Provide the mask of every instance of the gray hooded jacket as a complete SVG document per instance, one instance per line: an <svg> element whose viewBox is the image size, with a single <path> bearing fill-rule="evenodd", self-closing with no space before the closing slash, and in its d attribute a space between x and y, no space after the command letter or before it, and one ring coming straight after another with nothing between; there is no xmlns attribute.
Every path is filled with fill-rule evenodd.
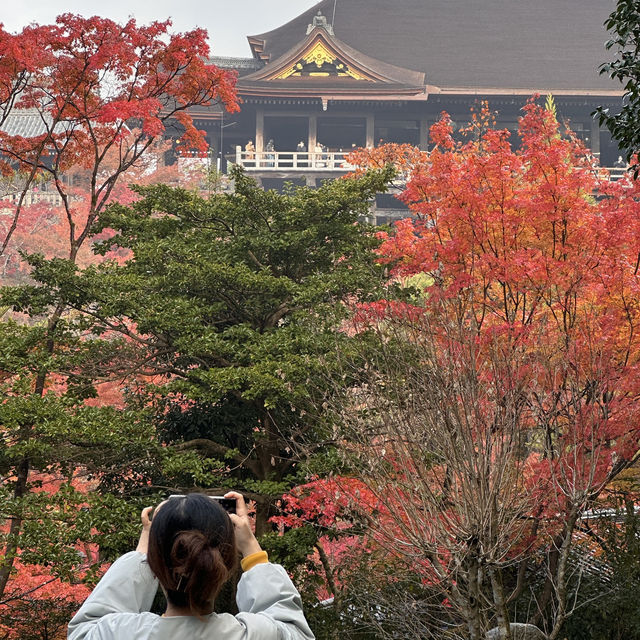
<svg viewBox="0 0 640 640"><path fill-rule="evenodd" d="M258 564L242 575L238 585L237 602L240 612L237 616L213 613L200 619L194 616L162 617L149 612L158 584L147 563L145 554L130 552L117 560L109 569L69 624L68 640L313 640L314 636L304 617L300 595L281 566L268 563Z"/></svg>

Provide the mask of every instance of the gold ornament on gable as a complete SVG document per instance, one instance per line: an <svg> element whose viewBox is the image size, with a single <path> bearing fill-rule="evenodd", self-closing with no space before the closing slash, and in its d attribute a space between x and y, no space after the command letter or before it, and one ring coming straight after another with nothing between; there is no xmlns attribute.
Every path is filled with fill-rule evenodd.
<svg viewBox="0 0 640 640"><path fill-rule="evenodd" d="M352 69L345 63L325 45L321 42L317 42L299 61L273 78L275 80L280 80L295 77L309 76L314 77L350 77L356 80L373 81L373 78L368 77Z"/></svg>

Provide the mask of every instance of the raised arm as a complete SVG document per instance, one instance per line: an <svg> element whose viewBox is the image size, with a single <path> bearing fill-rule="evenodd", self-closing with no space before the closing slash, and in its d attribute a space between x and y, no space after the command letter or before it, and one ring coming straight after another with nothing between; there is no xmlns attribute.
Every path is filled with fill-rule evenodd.
<svg viewBox="0 0 640 640"><path fill-rule="evenodd" d="M266 552L262 550L251 529L246 506L243 498L239 493L231 492L224 496L236 499L236 514L230 514L235 530L237 548L243 557L242 566L244 572L239 582L236 599L240 613L235 617L246 626L247 631L246 636L247 640L255 638L277 638L277 640L314 640L314 636L304 616L301 597L284 569L280 566L269 563ZM265 629L271 627L272 633L265 633Z"/></svg>
<svg viewBox="0 0 640 640"><path fill-rule="evenodd" d="M143 528L137 550L126 554L117 560L108 570L68 625L68 640L77 640L90 639L96 627L101 620L110 621L106 617L112 614L138 614L142 612L149 611L156 593L158 584L146 561L146 554L149 528L150 526L149 515L151 507L142 511L141 517Z"/></svg>

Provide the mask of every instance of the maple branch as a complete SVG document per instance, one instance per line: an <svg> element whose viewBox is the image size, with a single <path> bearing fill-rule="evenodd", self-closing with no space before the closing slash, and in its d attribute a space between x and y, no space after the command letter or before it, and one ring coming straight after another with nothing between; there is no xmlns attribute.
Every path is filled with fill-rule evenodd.
<svg viewBox="0 0 640 640"><path fill-rule="evenodd" d="M278 307L266 320L263 327L265 330L274 328L283 317L297 308L293 307L290 307L288 301L286 301L281 303Z"/></svg>
<svg viewBox="0 0 640 640"><path fill-rule="evenodd" d="M329 591L334 597L334 604L338 612L340 609L337 601L338 599L338 593L335 582L333 572L331 568L329 558L324 548L318 540L314 546L318 552L320 561L323 567Z"/></svg>
<svg viewBox="0 0 640 640"><path fill-rule="evenodd" d="M20 595L14 596L0 600L0 605L4 605L16 600L24 600L26 596L27 596L39 590L45 586L60 579L56 577L53 577L41 584L26 591L21 593Z"/></svg>

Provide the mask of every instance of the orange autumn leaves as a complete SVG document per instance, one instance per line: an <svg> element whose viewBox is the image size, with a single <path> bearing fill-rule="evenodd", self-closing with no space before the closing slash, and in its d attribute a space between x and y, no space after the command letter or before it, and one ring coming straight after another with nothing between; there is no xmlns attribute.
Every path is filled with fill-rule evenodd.
<svg viewBox="0 0 640 640"><path fill-rule="evenodd" d="M606 494L608 484L638 459L640 428L639 378L640 269L640 211L638 184L628 177L612 182L591 154L573 134L558 123L554 114L530 101L524 109L519 125L520 146L513 147L509 132L495 129L486 108L479 112L461 140L446 113L430 132L434 148L428 153L400 145L388 145L355 153L350 161L363 168L394 164L405 181L400 197L409 207L412 217L397 222L391 231L380 232L379 257L394 279L406 281L419 274L426 285L413 303L384 300L359 307L356 319L362 327L401 322L412 330L422 325L436 347L435 361L453 377L472 379L479 390L469 425L479 453L489 444L502 447L513 437L522 443L516 457L509 462L514 478L525 479L518 489L524 516L542 524L543 539L574 526L573 518ZM512 431L501 433L494 422L507 393L512 395L518 419ZM442 468L452 470L445 459Z"/></svg>

